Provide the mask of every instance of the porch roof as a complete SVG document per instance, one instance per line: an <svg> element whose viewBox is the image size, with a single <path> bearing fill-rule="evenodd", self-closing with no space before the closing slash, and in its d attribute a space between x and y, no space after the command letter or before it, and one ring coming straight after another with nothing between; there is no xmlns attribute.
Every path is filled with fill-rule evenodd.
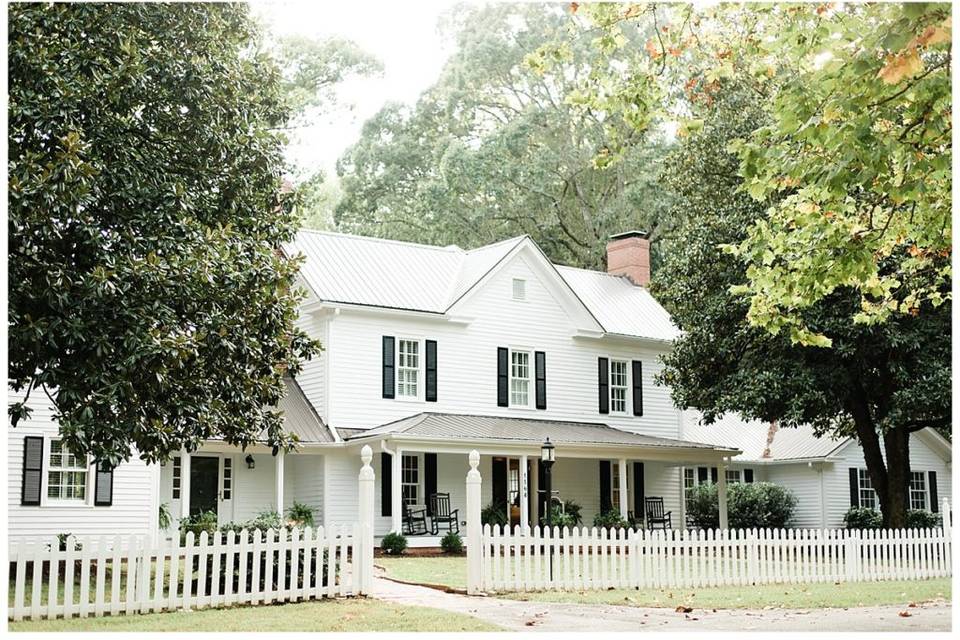
<svg viewBox="0 0 960 640"><path fill-rule="evenodd" d="M618 429L605 424L511 417L485 416L424 412L348 436L348 440L400 434L428 439L512 441L518 443L535 443L539 446L548 436L552 442L560 444L631 446L650 448L714 451L739 453L739 449L690 441L639 434Z"/></svg>

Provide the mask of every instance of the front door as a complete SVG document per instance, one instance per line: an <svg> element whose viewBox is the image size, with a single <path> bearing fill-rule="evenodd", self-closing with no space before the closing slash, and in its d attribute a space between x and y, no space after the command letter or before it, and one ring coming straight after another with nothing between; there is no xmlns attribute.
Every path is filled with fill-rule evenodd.
<svg viewBox="0 0 960 640"><path fill-rule="evenodd" d="M218 513L219 457L193 456L190 462L191 466L190 473L190 515L194 516L202 512Z"/></svg>

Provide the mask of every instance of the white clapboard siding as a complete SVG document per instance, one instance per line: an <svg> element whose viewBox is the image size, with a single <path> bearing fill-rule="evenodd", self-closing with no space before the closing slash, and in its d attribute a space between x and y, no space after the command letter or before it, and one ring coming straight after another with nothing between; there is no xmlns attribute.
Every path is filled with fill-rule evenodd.
<svg viewBox="0 0 960 640"><path fill-rule="evenodd" d="M946 528L928 529L864 530L821 529L641 530L541 527L528 529L483 525L477 551L468 544L468 554L480 552L478 591L488 592L630 588L693 588L730 585L752 585L786 583L853 582L951 577L951 546L948 502L943 500Z"/></svg>
<svg viewBox="0 0 960 640"><path fill-rule="evenodd" d="M9 612L10 620L65 618L139 613L153 611L229 606L241 603L269 603L363 594L370 585L355 567L362 554L370 556L364 566L372 566L372 536L360 535L369 524L352 523L348 525L262 532L258 530L209 534L202 532L197 540L191 531L182 545L170 540L152 541L149 536L119 538L69 536L62 551L58 538L19 539L12 542L8 556L16 573L13 580L14 596ZM62 580L64 597L60 602L57 595Z"/></svg>

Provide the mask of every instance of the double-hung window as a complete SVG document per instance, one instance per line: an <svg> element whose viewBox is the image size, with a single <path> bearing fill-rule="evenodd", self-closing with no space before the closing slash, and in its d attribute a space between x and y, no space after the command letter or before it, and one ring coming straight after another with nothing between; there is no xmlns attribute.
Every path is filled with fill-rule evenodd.
<svg viewBox="0 0 960 640"><path fill-rule="evenodd" d="M692 467L683 467L683 483L685 504L689 510L691 498L691 492L697 483L696 469Z"/></svg>
<svg viewBox="0 0 960 640"><path fill-rule="evenodd" d="M416 455L403 455L402 460L401 473L402 497L404 504L409 505L420 504L419 479L419 457Z"/></svg>
<svg viewBox="0 0 960 640"><path fill-rule="evenodd" d="M911 473L909 489L909 500L910 508L921 510L927 509L926 473L914 471Z"/></svg>
<svg viewBox="0 0 960 640"><path fill-rule="evenodd" d="M47 496L48 500L83 503L87 500L88 465L85 457L76 455L68 449L61 439L54 439L50 441L47 478Z"/></svg>
<svg viewBox="0 0 960 640"><path fill-rule="evenodd" d="M609 389L610 397L610 409L611 413L619 413L623 414L627 413L628 375L628 365L627 361L617 360L610 359Z"/></svg>
<svg viewBox="0 0 960 640"><path fill-rule="evenodd" d="M421 361L419 348L420 344L418 340L404 339L398 339L397 383L397 397L417 398L419 393L419 386Z"/></svg>
<svg viewBox="0 0 960 640"><path fill-rule="evenodd" d="M741 474L741 470L737 469L727 469L725 472L726 483L731 484L736 484L741 482L742 475Z"/></svg>
<svg viewBox="0 0 960 640"><path fill-rule="evenodd" d="M530 352L524 351L511 351L510 382L510 405L515 406L526 407L530 406Z"/></svg>
<svg viewBox="0 0 960 640"><path fill-rule="evenodd" d="M866 508L877 509L877 498L867 469L858 469L858 477L859 505Z"/></svg>

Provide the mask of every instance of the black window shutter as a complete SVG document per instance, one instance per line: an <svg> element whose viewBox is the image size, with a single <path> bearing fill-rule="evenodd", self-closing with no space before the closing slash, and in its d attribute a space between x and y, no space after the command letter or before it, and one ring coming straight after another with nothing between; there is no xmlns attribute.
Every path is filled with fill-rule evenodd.
<svg viewBox="0 0 960 640"><path fill-rule="evenodd" d="M743 478L745 483L754 483L754 473L753 469L743 469Z"/></svg>
<svg viewBox="0 0 960 640"><path fill-rule="evenodd" d="M98 463L96 469L95 480L94 506L112 506L113 490L113 468L104 463Z"/></svg>
<svg viewBox="0 0 960 640"><path fill-rule="evenodd" d="M849 480L850 502L851 507L859 507L859 489L858 468L849 468Z"/></svg>
<svg viewBox="0 0 960 640"><path fill-rule="evenodd" d="M537 351L535 354L535 388L536 409L543 410L547 409L546 394L545 357L545 352Z"/></svg>
<svg viewBox="0 0 960 640"><path fill-rule="evenodd" d="M601 357L598 360L598 393L599 413L604 414L609 414L609 367L607 358Z"/></svg>
<svg viewBox="0 0 960 640"><path fill-rule="evenodd" d="M43 437L37 436L25 436L24 441L21 499L21 505L28 506L35 506L40 505L42 478L43 455L44 441Z"/></svg>
<svg viewBox="0 0 960 640"><path fill-rule="evenodd" d="M716 467L711 467L711 481L713 484L717 484L718 480L718 468Z"/></svg>
<svg viewBox="0 0 960 640"><path fill-rule="evenodd" d="M929 496L930 502L930 511L936 514L939 510L938 489L937 484L937 475L935 471L928 471Z"/></svg>
<svg viewBox="0 0 960 640"><path fill-rule="evenodd" d="M393 399L395 396L395 338L391 336L382 336L382 359L383 363L382 370L382 398Z"/></svg>
<svg viewBox="0 0 960 640"><path fill-rule="evenodd" d="M606 513L612 509L611 488L611 462L608 460L599 460L600 486L600 514Z"/></svg>
<svg viewBox="0 0 960 640"><path fill-rule="evenodd" d="M644 508L645 489L644 478L644 463L640 462L633 462L633 469L634 518L643 518L645 513Z"/></svg>
<svg viewBox="0 0 960 640"><path fill-rule="evenodd" d="M426 376L425 401L430 402L437 402L437 342L434 340L425 340L426 362Z"/></svg>
<svg viewBox="0 0 960 640"><path fill-rule="evenodd" d="M425 476L424 480L425 494L427 509L427 515L432 516L432 505L429 497L437 492L437 453L424 453L424 470Z"/></svg>
<svg viewBox="0 0 960 640"><path fill-rule="evenodd" d="M632 363L632 391L633 415L638 416L643 416L643 399L642 376L642 361L633 360Z"/></svg>
<svg viewBox="0 0 960 640"><path fill-rule="evenodd" d="M698 475L698 483L702 484L707 482L708 476L708 469L705 467L698 467L697 471Z"/></svg>
<svg viewBox="0 0 960 640"><path fill-rule="evenodd" d="M503 347L498 347L497 352L497 402L498 406L505 407L509 405L508 384L509 350Z"/></svg>
<svg viewBox="0 0 960 640"><path fill-rule="evenodd" d="M381 516L392 516L392 457L389 453L381 452L381 467L380 471L381 483Z"/></svg>
<svg viewBox="0 0 960 640"><path fill-rule="evenodd" d="M505 513L510 514L507 510L507 463L506 458L498 457L492 458L492 502L497 509L502 509Z"/></svg>

